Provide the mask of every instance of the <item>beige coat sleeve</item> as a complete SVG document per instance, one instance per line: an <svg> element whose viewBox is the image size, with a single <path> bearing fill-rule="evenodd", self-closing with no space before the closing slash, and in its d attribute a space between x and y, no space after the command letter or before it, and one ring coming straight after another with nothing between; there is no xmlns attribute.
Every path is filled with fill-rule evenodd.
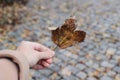
<svg viewBox="0 0 120 80"><path fill-rule="evenodd" d="M3 57L7 58L11 58L13 62L17 64L19 68L20 73L19 71L19 77L20 79L18 80L29 80L29 65L27 59L24 57L26 56L24 56L20 53L18 51L8 50L3 50L1 51L0 52L0 58L5 58Z"/></svg>

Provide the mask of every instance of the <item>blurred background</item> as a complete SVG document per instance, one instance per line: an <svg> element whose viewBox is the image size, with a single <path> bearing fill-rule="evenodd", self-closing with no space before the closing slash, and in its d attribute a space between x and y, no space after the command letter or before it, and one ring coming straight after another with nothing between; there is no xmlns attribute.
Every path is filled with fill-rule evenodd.
<svg viewBox="0 0 120 80"><path fill-rule="evenodd" d="M16 48L22 40L26 40L38 42L50 48L55 46L55 45L51 40L51 31L47 28L52 27L57 27L61 26L64 22L64 20L68 18L72 15L76 16L77 24L78 29L83 30L87 33L87 35L84 42L79 44L80 45L76 46L70 47L66 49L61 49L57 50L54 58L53 59L53 63L49 68L42 70L36 71L31 69L30 74L31 80L120 80L120 1L118 0L0 0L0 49L16 49Z"/></svg>

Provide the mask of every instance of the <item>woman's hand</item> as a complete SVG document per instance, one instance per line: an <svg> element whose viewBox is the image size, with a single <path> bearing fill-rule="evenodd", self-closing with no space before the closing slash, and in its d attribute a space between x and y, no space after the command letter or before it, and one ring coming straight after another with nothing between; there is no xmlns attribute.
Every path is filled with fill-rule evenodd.
<svg viewBox="0 0 120 80"><path fill-rule="evenodd" d="M35 42L23 41L22 41L19 46L18 45L17 51L20 51L27 59L29 63L30 67L34 68L35 69L42 69L49 66L52 62L52 58L54 55L55 54L54 51L53 51L50 49L40 44Z"/></svg>

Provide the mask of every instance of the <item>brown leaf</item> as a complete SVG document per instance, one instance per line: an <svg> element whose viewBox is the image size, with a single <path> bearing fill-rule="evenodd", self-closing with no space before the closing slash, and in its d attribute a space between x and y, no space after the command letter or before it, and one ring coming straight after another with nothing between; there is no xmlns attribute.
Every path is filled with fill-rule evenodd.
<svg viewBox="0 0 120 80"><path fill-rule="evenodd" d="M83 42L85 38L86 34L86 32L79 30L75 30L76 28L76 23L75 25L76 21L74 18L70 17L70 18L65 20L65 22L62 26L57 28L56 30L52 30L52 41L56 44L58 44L56 45L63 49L73 45L74 44L79 42Z"/></svg>

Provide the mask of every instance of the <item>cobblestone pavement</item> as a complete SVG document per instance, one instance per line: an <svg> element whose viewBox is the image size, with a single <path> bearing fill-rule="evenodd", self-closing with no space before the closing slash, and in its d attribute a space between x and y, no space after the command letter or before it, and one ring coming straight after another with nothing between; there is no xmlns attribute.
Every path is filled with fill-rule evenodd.
<svg viewBox="0 0 120 80"><path fill-rule="evenodd" d="M7 36L12 37L18 39L13 42L8 40L5 40L5 42L10 44L11 45L15 45L17 46L20 41L25 40L36 41L48 47L55 46L52 42L50 38L51 35L49 30L48 29L49 26L56 27L61 26L66 18L70 18L68 17L73 14L76 16L77 20L78 28L85 31L87 34L85 41L77 46L75 46L65 49L60 49L56 50L56 53L54 58L53 59L53 63L49 68L42 70L38 71L32 70L30 71L32 76L33 76L31 80L120 80L120 1L118 0L31 0L29 4L27 6L29 7L28 11L32 19L26 18L24 22L24 24L18 25L21 27L17 27L17 30L13 33L9 32ZM27 32L26 31L30 32L27 36L21 33ZM4 46L0 49L5 48ZM22 37L19 36L22 34Z"/></svg>

